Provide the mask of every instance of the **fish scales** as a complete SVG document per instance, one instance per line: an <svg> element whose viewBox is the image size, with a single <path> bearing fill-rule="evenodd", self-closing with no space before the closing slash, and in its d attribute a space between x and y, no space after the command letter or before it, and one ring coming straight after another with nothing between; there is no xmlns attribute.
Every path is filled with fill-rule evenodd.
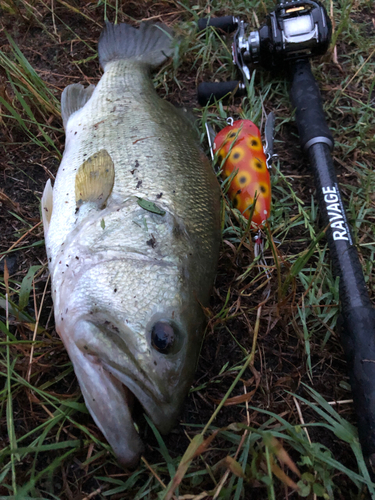
<svg viewBox="0 0 375 500"><path fill-rule="evenodd" d="M127 61L117 61L106 71L98 85L92 98L69 122L66 141L66 148L56 184L56 194L62 198L55 202L69 205L69 209L56 215L61 224L56 224L57 234L52 238L53 242L51 252L55 255L58 247L76 223L77 216L70 208L76 206L74 195L75 172L86 159L104 147L117 166L113 196L124 197L134 196L149 199L168 207L179 217L183 216L186 224L192 227L195 233L201 240L201 244L209 251L209 244L206 237L201 215L202 207L209 205L217 194L217 187L213 184L210 172L206 169L202 169L202 154L196 146L191 127L169 103L160 99L154 91L147 69L141 65Z"/></svg>
<svg viewBox="0 0 375 500"><path fill-rule="evenodd" d="M166 432L173 426L193 376L199 348L204 317L202 306L207 305L215 274L220 240L219 186L208 161L199 147L190 122L170 104L157 96L149 75L151 62L136 59L117 57L104 63L105 72L95 90L74 86L63 95L62 108L66 133L66 146L53 189L47 184L42 201L47 252L51 274L56 327L70 355L88 408L121 462L127 465L136 463L143 448L134 426L129 408L134 394L161 432ZM163 36L142 25L140 30L126 31L127 36ZM75 109L74 100L82 100L83 107ZM145 209L144 201L151 204L151 210Z"/></svg>

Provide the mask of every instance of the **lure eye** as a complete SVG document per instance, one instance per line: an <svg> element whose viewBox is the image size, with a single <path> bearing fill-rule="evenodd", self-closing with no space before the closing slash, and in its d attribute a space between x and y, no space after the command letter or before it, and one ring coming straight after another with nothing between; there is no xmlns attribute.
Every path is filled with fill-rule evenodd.
<svg viewBox="0 0 375 500"><path fill-rule="evenodd" d="M168 323L163 321L158 321L153 327L151 331L151 344L154 349L163 354L168 354L171 350L174 344L176 335L175 331L172 325Z"/></svg>

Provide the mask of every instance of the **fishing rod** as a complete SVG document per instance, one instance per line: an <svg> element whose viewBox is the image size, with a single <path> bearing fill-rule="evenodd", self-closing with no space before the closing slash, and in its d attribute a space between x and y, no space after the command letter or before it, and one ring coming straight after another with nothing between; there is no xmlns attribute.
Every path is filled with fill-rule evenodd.
<svg viewBox="0 0 375 500"><path fill-rule="evenodd" d="M330 20L323 5L318 0L279 0L275 10L268 15L265 23L259 30L248 33L248 26L244 21L232 16L199 19L198 26L201 31L210 25L227 33L235 32L232 48L233 60L240 70L243 80L219 83L201 83L198 88L198 100L201 106L230 94L238 96L246 95L246 84L250 79L249 65L258 64L273 71L286 70L290 85L289 96L294 109L302 148L309 160L314 176L319 206L330 251L334 276L339 276L340 315L338 325L341 331L341 340L346 357L357 418L359 439L371 472L375 475L375 309L370 299L356 248L354 244L331 155L334 141L325 119L320 91L311 71L310 58L324 54L329 46L332 32Z"/></svg>

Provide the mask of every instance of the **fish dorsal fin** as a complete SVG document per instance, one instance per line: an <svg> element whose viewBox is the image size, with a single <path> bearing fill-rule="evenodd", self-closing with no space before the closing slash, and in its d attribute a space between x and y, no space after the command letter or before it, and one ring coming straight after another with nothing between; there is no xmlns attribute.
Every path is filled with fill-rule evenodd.
<svg viewBox="0 0 375 500"><path fill-rule="evenodd" d="M94 85L89 85L86 89L80 84L73 84L66 87L63 92L61 96L61 114L63 119L63 123L65 130L69 118L72 114L84 106L88 102L91 97L95 87Z"/></svg>
<svg viewBox="0 0 375 500"><path fill-rule="evenodd" d="M41 201L42 218L43 222L44 232L45 238L47 235L51 218L52 214L53 202L53 190L50 178L48 180L44 189Z"/></svg>
<svg viewBox="0 0 375 500"><path fill-rule="evenodd" d="M75 180L75 195L76 203L78 208L88 202L94 203L100 209L104 208L107 200L112 191L115 176L114 165L110 155L104 148L88 158L79 168Z"/></svg>

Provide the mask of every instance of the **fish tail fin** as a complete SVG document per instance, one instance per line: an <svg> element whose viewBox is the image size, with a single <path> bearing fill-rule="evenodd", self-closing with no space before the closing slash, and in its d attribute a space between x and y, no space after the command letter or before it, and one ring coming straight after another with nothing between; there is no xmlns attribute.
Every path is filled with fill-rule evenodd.
<svg viewBox="0 0 375 500"><path fill-rule="evenodd" d="M171 31L167 26L161 23L141 23L138 29L126 24L114 24L107 22L100 36L98 49L99 57L99 61L104 71L107 64L115 60L128 59L139 61L144 63L155 69L159 66L171 56L173 52Z"/></svg>
<svg viewBox="0 0 375 500"><path fill-rule="evenodd" d="M69 118L73 113L83 107L86 103L90 99L95 88L92 84L85 88L80 84L71 84L65 88L62 94L61 99L61 114L63 119L63 123L65 130Z"/></svg>

